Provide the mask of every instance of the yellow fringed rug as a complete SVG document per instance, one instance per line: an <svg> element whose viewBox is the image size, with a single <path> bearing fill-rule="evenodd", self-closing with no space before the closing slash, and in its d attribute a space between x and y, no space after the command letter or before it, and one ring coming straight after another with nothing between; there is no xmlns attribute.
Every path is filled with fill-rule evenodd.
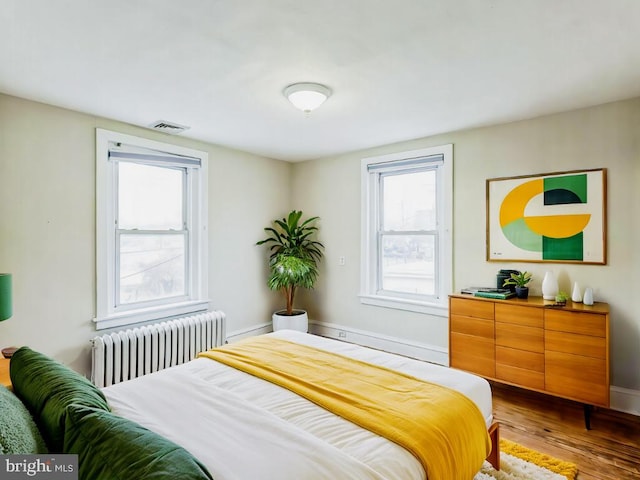
<svg viewBox="0 0 640 480"><path fill-rule="evenodd" d="M473 479L475 480L575 480L578 472L577 466L573 463L562 461L550 456L522 446L501 438L500 442L501 454L501 470L497 471L486 461L480 472Z"/></svg>

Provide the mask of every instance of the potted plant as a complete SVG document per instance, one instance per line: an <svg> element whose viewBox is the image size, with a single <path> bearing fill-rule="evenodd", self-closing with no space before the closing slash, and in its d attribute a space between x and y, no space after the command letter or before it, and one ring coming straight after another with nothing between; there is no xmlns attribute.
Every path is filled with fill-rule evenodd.
<svg viewBox="0 0 640 480"><path fill-rule="evenodd" d="M515 285L516 293L517 298L525 299L528 298L528 294L529 290L527 285L531 281L532 277L531 273L525 271L521 273L511 273L510 277L504 281L503 286Z"/></svg>
<svg viewBox="0 0 640 480"><path fill-rule="evenodd" d="M274 221L274 227L263 228L269 235L266 239L259 241L256 245L270 245L269 270L268 285L271 290L281 291L285 298L285 309L275 312L272 317L274 331L283 328L291 328L304 331L308 331L308 317L306 311L294 309L294 297L298 287L313 288L318 275L318 263L322 258L322 252L323 244L313 239L318 229L314 224L319 217L315 216L301 222L302 211L292 210L287 217Z"/></svg>
<svg viewBox="0 0 640 480"><path fill-rule="evenodd" d="M557 305L566 305L567 301L570 297L566 292L562 291L560 291L555 297L555 301Z"/></svg>

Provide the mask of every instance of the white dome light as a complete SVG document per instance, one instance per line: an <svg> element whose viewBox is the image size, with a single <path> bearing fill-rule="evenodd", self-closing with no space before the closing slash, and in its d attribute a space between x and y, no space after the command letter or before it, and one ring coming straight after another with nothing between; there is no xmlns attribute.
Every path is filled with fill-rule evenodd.
<svg viewBox="0 0 640 480"><path fill-rule="evenodd" d="M296 83L285 88L283 92L284 96L297 108L306 113L309 113L321 105L332 93L330 89L323 85L315 83Z"/></svg>

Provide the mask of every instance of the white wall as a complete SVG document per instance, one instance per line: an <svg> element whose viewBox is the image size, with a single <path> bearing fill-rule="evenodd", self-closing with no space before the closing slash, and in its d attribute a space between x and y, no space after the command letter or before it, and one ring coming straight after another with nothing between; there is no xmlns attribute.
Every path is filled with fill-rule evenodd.
<svg viewBox="0 0 640 480"><path fill-rule="evenodd" d="M209 288L212 308L224 310L228 315L228 331L241 330L268 321L279 299L265 287L265 252L254 245L271 219L286 213L290 204L290 164L186 139L0 94L0 271L13 273L14 316L0 324L0 346L29 345L85 373L89 370L89 340L95 333L92 319L95 315L95 127L103 128L207 151L209 155Z"/></svg>
<svg viewBox="0 0 640 480"><path fill-rule="evenodd" d="M562 290L570 291L573 280L594 288L596 300L609 302L611 306L611 357L613 385L640 391L640 296L636 292L640 274L640 216L640 191L640 98L586 109L514 123L451 133L293 165L293 206L321 218L320 240L326 244L326 257L316 290L301 300L313 319L420 343L436 349L448 349L447 319L363 305L358 301L360 246L360 160L365 157L452 143L454 148L454 288L482 285L494 286L499 268L516 268L533 272L532 294L539 295L542 278L548 268L556 273ZM553 264L486 262L485 257L485 180L489 178L593 168L608 168L608 264L604 266ZM346 256L346 266L338 266L338 256Z"/></svg>
<svg viewBox="0 0 640 480"><path fill-rule="evenodd" d="M27 344L86 373L89 368L89 340L95 333L91 320L95 313L95 128L100 127L208 151L209 155L210 234L209 271L212 306L228 312L230 332L261 326L280 305L280 297L265 287L266 269L265 252L253 244L264 236L262 228L294 207L321 218L321 240L326 244L326 256L315 291L301 293L296 305L309 309L311 318L379 335L394 337L446 352L448 342L447 319L363 305L358 302L360 246L360 158L450 143L454 143L454 289L472 285L492 285L498 268L528 269L534 273L533 294L539 293L544 270L553 269L566 291L574 280L595 288L596 299L612 304L611 347L613 386L640 392L640 297L634 290L640 282L640 219L640 194L635 187L640 184L640 98L516 123L451 133L293 165L223 148L0 94L0 271L14 274L14 317L0 324L0 347ZM549 264L505 264L485 261L485 178L603 167L608 168L608 266ZM338 266L338 256L346 256L346 265Z"/></svg>

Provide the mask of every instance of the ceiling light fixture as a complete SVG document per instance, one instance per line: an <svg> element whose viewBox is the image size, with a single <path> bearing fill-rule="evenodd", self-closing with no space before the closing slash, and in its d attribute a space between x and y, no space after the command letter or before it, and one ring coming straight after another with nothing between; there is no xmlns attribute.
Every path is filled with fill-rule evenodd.
<svg viewBox="0 0 640 480"><path fill-rule="evenodd" d="M297 108L308 114L309 113L319 107L332 93L330 89L323 85L315 83L296 83L286 87L283 92L284 96Z"/></svg>

